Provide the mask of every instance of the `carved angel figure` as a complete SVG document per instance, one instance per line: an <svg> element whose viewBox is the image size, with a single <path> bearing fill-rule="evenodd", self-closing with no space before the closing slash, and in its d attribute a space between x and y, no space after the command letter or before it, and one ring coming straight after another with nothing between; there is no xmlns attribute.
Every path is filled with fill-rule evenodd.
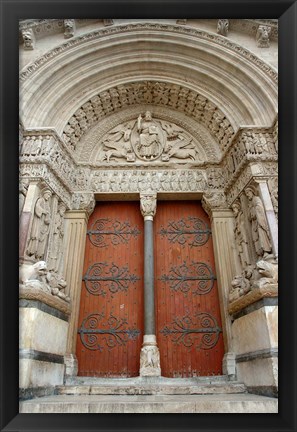
<svg viewBox="0 0 297 432"><path fill-rule="evenodd" d="M50 205L49 201L52 194L49 188L44 188L41 192L41 196L37 200L35 204L33 221L30 236L28 245L27 254L36 258L37 259L43 258L45 251L46 246L46 242L49 231L50 220L51 216L50 211Z"/></svg>
<svg viewBox="0 0 297 432"><path fill-rule="evenodd" d="M269 232L269 228L267 222L264 207L261 198L257 196L255 190L249 187L244 191L250 203L249 210L249 219L251 223L252 227L252 236L255 246L256 252L259 257L265 257L272 252Z"/></svg>
<svg viewBox="0 0 297 432"><path fill-rule="evenodd" d="M128 153L131 152L130 137L132 129L131 122L119 126L109 133L107 139L103 143L103 147L106 151L102 160L106 159L108 163L111 158L126 158Z"/></svg>

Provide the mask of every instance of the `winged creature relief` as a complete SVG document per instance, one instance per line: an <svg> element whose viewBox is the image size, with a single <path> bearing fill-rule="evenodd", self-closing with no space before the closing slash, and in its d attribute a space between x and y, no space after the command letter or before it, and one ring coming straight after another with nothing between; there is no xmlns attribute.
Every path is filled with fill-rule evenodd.
<svg viewBox="0 0 297 432"><path fill-rule="evenodd" d="M150 111L146 111L144 115L140 114L136 120L130 121L118 126L110 131L104 138L101 149L97 158L98 162L103 162L118 161L123 159L129 162L134 162L138 160L149 162L161 159L163 163L172 160L197 161L201 161L198 154L197 147L190 136L181 128L174 124L161 120L154 119Z"/></svg>

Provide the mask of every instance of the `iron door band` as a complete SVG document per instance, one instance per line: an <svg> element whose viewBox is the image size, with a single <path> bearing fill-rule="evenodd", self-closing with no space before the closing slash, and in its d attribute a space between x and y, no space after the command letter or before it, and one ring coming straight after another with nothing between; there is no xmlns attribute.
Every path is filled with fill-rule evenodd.
<svg viewBox="0 0 297 432"><path fill-rule="evenodd" d="M172 266L170 269L169 274L164 274L158 279L165 283L169 283L170 290L177 292L182 292L186 296L194 284L195 284L191 294L198 295L208 294L212 290L216 277L213 273L211 268L208 264L201 262L193 262L189 265L184 261L182 265L178 266Z"/></svg>
<svg viewBox="0 0 297 432"><path fill-rule="evenodd" d="M127 328L128 322L126 318L118 318L111 314L106 321L102 323L101 322L105 317L104 313L93 313L84 319L78 331L82 343L84 347L90 350L97 350L101 352L103 351L103 342L109 350L117 346L124 346L130 340L136 340L140 334L140 330L134 327ZM101 323L102 327L99 327Z"/></svg>
<svg viewBox="0 0 297 432"><path fill-rule="evenodd" d="M130 284L134 284L142 278L134 274L130 274L129 270L128 265L120 267L113 263L111 265L106 262L99 262L94 264L88 268L86 273L83 277L87 291L93 295L99 295L105 297L108 289L111 294L114 294L120 291L127 292Z"/></svg>
<svg viewBox="0 0 297 432"><path fill-rule="evenodd" d="M177 221L169 221L166 228L162 226L158 233L163 237L167 237L170 243L178 243L182 245L187 243L191 247L197 247L206 244L210 237L211 231L207 223L201 219L196 217L190 217L190 216L185 219L181 219Z"/></svg>
<svg viewBox="0 0 297 432"><path fill-rule="evenodd" d="M92 244L97 247L104 248L108 247L111 244L115 246L122 243L127 244L132 237L136 238L141 232L140 231L137 226L132 227L128 221L121 222L117 220L112 220L108 218L102 218L96 220L92 225L90 230L86 231Z"/></svg>
<svg viewBox="0 0 297 432"><path fill-rule="evenodd" d="M164 337L171 338L171 341L176 344L181 344L190 350L197 341L196 348L198 350L206 350L214 348L217 343L222 330L219 326L215 318L210 314L206 312L202 312L194 314L195 320L188 315L174 318L170 325L165 325L160 332Z"/></svg>

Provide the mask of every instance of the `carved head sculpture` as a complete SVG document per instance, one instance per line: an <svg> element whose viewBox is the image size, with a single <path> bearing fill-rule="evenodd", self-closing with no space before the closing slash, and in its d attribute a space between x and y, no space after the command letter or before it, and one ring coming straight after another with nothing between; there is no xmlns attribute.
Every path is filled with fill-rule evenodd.
<svg viewBox="0 0 297 432"><path fill-rule="evenodd" d="M28 48L33 48L33 46L34 38L33 33L31 29L27 29L29 30L24 30L22 33L24 44L25 47Z"/></svg>
<svg viewBox="0 0 297 432"><path fill-rule="evenodd" d="M50 189L46 187L42 189L41 194L47 202L48 199L49 201L50 196L51 198L52 193Z"/></svg>
<svg viewBox="0 0 297 432"><path fill-rule="evenodd" d="M232 205L231 207L233 211L235 213L235 217L238 214L241 208L240 203L237 201L235 201Z"/></svg>
<svg viewBox="0 0 297 432"><path fill-rule="evenodd" d="M255 189L253 187L249 187L245 189L245 194L250 201L252 200L255 195L257 195Z"/></svg>
<svg viewBox="0 0 297 432"><path fill-rule="evenodd" d="M150 111L146 111L145 114L145 120L150 121L152 120L152 115Z"/></svg>
<svg viewBox="0 0 297 432"><path fill-rule="evenodd" d="M64 203L61 203L58 208L58 210L61 216L63 216L65 213L67 208L66 207Z"/></svg>

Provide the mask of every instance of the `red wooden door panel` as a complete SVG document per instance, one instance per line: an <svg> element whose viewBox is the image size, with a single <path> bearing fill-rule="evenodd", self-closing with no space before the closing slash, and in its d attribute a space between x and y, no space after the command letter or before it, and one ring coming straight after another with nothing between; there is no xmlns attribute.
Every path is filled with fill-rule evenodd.
<svg viewBox="0 0 297 432"><path fill-rule="evenodd" d="M155 291L157 340L160 351L161 370L163 376L172 377L183 377L217 375L222 374L222 360L224 352L222 330L214 262L214 255L209 220L200 203L192 201L161 202L158 203L154 225L155 273Z"/></svg>
<svg viewBox="0 0 297 432"><path fill-rule="evenodd" d="M139 376L139 367L140 351L143 337L143 221L138 202L107 202L109 203L98 203L89 221L83 275L77 342L77 353L79 369L78 375L82 376L113 377Z"/></svg>

